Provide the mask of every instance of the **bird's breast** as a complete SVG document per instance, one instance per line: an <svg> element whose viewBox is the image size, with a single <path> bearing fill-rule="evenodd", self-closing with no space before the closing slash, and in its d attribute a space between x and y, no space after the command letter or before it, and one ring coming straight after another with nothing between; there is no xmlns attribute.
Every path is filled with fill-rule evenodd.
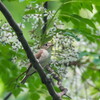
<svg viewBox="0 0 100 100"><path fill-rule="evenodd" d="M44 67L49 63L50 59L50 55L51 55L48 51L44 49L42 54L40 58L39 57L39 62L42 66L43 67Z"/></svg>

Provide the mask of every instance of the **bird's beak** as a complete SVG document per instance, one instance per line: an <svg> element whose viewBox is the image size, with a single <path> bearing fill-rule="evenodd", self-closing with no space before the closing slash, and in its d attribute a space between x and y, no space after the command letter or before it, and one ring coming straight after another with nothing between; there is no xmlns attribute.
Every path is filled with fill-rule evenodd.
<svg viewBox="0 0 100 100"><path fill-rule="evenodd" d="M55 45L53 44L50 45L51 47Z"/></svg>

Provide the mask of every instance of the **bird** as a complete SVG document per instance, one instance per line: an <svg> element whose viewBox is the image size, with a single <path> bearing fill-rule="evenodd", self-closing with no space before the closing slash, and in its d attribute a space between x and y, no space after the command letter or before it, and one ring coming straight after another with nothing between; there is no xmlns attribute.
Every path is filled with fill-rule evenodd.
<svg viewBox="0 0 100 100"><path fill-rule="evenodd" d="M35 55L36 58L39 62L43 68L47 65L49 64L51 57L51 51L53 44L51 43L47 43L45 44L44 44L41 48ZM30 64L27 70L26 69L26 74L24 78L22 79L21 83L24 84L29 77L34 73L36 73L36 71L33 67L31 62Z"/></svg>

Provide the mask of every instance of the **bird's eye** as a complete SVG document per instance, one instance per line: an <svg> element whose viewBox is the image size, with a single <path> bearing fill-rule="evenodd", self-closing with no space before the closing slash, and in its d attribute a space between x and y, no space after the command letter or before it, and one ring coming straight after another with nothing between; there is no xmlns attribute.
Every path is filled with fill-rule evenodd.
<svg viewBox="0 0 100 100"><path fill-rule="evenodd" d="M47 46L47 44L44 45Z"/></svg>

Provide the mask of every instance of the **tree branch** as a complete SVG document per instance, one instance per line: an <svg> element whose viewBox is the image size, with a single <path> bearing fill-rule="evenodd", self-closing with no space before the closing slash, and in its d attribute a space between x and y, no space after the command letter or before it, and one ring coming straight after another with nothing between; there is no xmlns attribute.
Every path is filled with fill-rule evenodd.
<svg viewBox="0 0 100 100"><path fill-rule="evenodd" d="M65 89L62 85L62 82L58 75L56 74L52 68L48 65L47 67L46 65L46 70L50 73L53 78L58 81L57 83L59 87L59 89L62 91L59 93L59 97L60 95L62 97L64 95L66 95L67 91L68 91L66 87Z"/></svg>
<svg viewBox="0 0 100 100"><path fill-rule="evenodd" d="M47 24L47 15L46 17L44 12L43 17L44 25L42 29L42 33L45 34L46 34ZM48 2L45 2L44 4L44 8L47 9L48 7Z"/></svg>
<svg viewBox="0 0 100 100"><path fill-rule="evenodd" d="M13 28L18 38L18 39L21 43L26 53L28 58L32 64L39 74L40 77L42 81L46 86L49 92L53 99L54 100L61 100L61 96L60 98L57 93L55 91L51 83L49 78L48 78L43 70L43 69L39 63L36 59L31 50L26 40L23 35L22 31L18 26L17 24L12 17L10 13L1 1L0 3L0 9L3 14L12 28Z"/></svg>

